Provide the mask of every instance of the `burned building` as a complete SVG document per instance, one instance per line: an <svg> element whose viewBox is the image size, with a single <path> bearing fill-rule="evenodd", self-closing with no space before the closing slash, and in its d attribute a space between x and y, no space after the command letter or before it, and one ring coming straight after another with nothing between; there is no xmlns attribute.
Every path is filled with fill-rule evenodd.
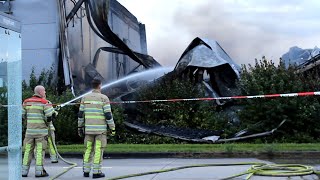
<svg viewBox="0 0 320 180"><path fill-rule="evenodd" d="M101 37L101 32L96 32L102 26L97 24L99 17L93 15L100 8L104 8L107 15L107 22L104 22L124 44L135 52L143 54L148 54L147 49L145 25L139 22L136 17L132 14L123 6L115 0L105 1L86 1L80 0L76 1L48 0L35 0L33 1L3 1L0 5L0 11L10 14L18 19L22 22L22 54L23 78L27 81L33 68L36 76L39 76L42 70L53 68L61 80L62 86L66 86L75 87L75 90L80 91L88 89L88 81L96 76L102 77L104 83L110 82L119 78L125 76L133 71L139 71L145 69L137 62L132 60L131 56L126 55L114 49L116 46Z"/></svg>
<svg viewBox="0 0 320 180"><path fill-rule="evenodd" d="M188 80L203 84L207 97L220 97L237 95L236 81L239 77L239 68L216 41L207 39L195 38L184 51L173 70L165 69L155 70L161 65L147 53L145 26L137 21L135 17L115 0L100 0L56 1L52 0L44 1L36 0L31 2L27 1L6 1L7 11L22 20L22 51L23 77L27 80L33 67L37 76L44 69L49 69L53 64L61 87L69 86L81 95L61 105L62 107L80 98L90 89L89 82L94 78L99 78L103 81L104 87L117 90L114 96L107 95L113 99L125 101L134 100L134 93L139 93L139 85L153 83L152 81L167 77L172 73ZM197 135L198 131L193 132L181 130L182 134L169 134L165 128L163 132L153 132L160 135L166 135L180 139L207 142L206 137L213 133L215 141L222 131L201 133ZM136 113L136 107L131 105L123 107L129 116ZM217 99L214 103L219 106L227 104ZM143 125L135 124L137 129L143 128ZM144 74L150 72L145 69L152 69L151 75ZM174 127L170 132L179 132ZM234 122L237 117L231 117L234 113L230 117ZM129 123L125 125L132 127ZM114 84L113 88L109 84Z"/></svg>

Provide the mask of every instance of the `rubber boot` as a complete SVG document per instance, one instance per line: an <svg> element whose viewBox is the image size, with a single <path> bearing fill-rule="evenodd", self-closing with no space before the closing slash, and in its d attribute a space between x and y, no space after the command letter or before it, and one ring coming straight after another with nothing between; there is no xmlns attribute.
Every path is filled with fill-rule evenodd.
<svg viewBox="0 0 320 180"><path fill-rule="evenodd" d="M84 172L83 175L85 177L89 177L89 172Z"/></svg>
<svg viewBox="0 0 320 180"><path fill-rule="evenodd" d="M35 178L36 177L47 177L50 175L45 171L47 170L43 170L45 169L41 166L36 166Z"/></svg>
<svg viewBox="0 0 320 180"><path fill-rule="evenodd" d="M41 172L36 172L35 178L36 176L36 178L41 177L47 177L50 175L44 170Z"/></svg>
<svg viewBox="0 0 320 180"><path fill-rule="evenodd" d="M22 177L27 177L28 175L29 170L30 166L24 166L23 164L22 169Z"/></svg>
<svg viewBox="0 0 320 180"><path fill-rule="evenodd" d="M56 155L53 155L49 158L51 159L51 163L58 163L58 159Z"/></svg>
<svg viewBox="0 0 320 180"><path fill-rule="evenodd" d="M83 163L83 176L85 177L89 177L89 174L91 170L91 163Z"/></svg>
<svg viewBox="0 0 320 180"><path fill-rule="evenodd" d="M97 178L101 178L106 176L105 175L104 173L100 173L96 174L93 174L93 178L92 176L93 179Z"/></svg>

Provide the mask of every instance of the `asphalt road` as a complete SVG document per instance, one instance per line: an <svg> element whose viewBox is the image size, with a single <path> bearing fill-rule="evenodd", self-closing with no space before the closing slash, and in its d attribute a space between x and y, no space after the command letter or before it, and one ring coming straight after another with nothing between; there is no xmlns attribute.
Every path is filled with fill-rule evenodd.
<svg viewBox="0 0 320 180"><path fill-rule="evenodd" d="M177 167L189 165L200 164L223 163L255 162L272 163L272 162L265 161L253 158L215 158L207 159L163 158L157 158L155 159L150 158L146 159L104 159L102 171L106 174L106 178L100 178L105 179L131 174L146 172ZM126 178L129 180L217 180L246 171L251 166L247 165L243 165L241 166L225 166L203 167L184 169L175 171L142 176L138 177ZM22 178L23 180L40 179L48 179L63 171L70 166L60 160L58 164L51 164L49 159L46 159L45 168L50 175L49 178L34 178L34 163L31 167L27 178ZM82 159L76 158L68 158L67 160L78 164L79 165L57 179L62 180L78 180L91 179L92 175L91 173L89 178L84 178L83 176L81 164L82 164ZM0 158L0 169L1 179L7 179L7 159L2 157ZM277 177L255 176L251 180L280 180L289 179L286 177ZM320 179L314 175L300 177L298 176L289 178L292 180L297 179ZM245 179L246 176L242 176L234 179Z"/></svg>

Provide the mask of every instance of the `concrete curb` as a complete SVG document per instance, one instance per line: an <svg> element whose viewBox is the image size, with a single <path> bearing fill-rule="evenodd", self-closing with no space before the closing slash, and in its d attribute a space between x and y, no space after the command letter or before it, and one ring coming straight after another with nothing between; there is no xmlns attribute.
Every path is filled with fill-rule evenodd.
<svg viewBox="0 0 320 180"><path fill-rule="evenodd" d="M104 158L106 159L110 158L114 159L121 158L259 158L263 159L284 158L289 158L287 159L296 158L306 158L304 159L320 158L320 151L292 151L288 152L221 152L199 153L186 153L176 152L154 153L146 153L142 152L132 153L112 153L104 152ZM60 156L70 158L82 158L84 154L80 153L62 153Z"/></svg>

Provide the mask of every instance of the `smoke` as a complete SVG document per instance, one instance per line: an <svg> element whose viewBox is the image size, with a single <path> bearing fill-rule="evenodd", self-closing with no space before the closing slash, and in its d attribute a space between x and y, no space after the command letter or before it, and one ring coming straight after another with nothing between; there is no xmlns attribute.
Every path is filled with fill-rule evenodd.
<svg viewBox="0 0 320 180"><path fill-rule="evenodd" d="M309 36L303 37L294 34L294 29L285 26L288 22L286 11L274 9L272 13L275 16L269 17L271 13L267 13L265 8L256 10L261 12L251 13L252 18L245 9L237 8L221 1L216 1L208 0L189 9L181 7L176 10L172 19L168 19L166 23L166 28L161 36L156 36L151 44L153 44L149 49L150 54L163 65L175 65L184 50L192 40L196 37L213 39L217 41L237 64L253 64L255 58L260 59L265 55L267 59L271 59L277 64L280 57L289 50L290 47L297 45L303 48L308 44L316 43L313 38ZM285 31L287 27L288 32Z"/></svg>
<svg viewBox="0 0 320 180"><path fill-rule="evenodd" d="M261 58L256 56L263 55L267 47L275 43L279 37L275 34L271 33L259 26L240 21L236 16L229 12L227 7L217 1L211 1L207 4L204 4L199 6L190 12L181 11L176 13L175 18L176 23L192 36L197 36L216 40L235 61L240 64L253 62L254 58Z"/></svg>

